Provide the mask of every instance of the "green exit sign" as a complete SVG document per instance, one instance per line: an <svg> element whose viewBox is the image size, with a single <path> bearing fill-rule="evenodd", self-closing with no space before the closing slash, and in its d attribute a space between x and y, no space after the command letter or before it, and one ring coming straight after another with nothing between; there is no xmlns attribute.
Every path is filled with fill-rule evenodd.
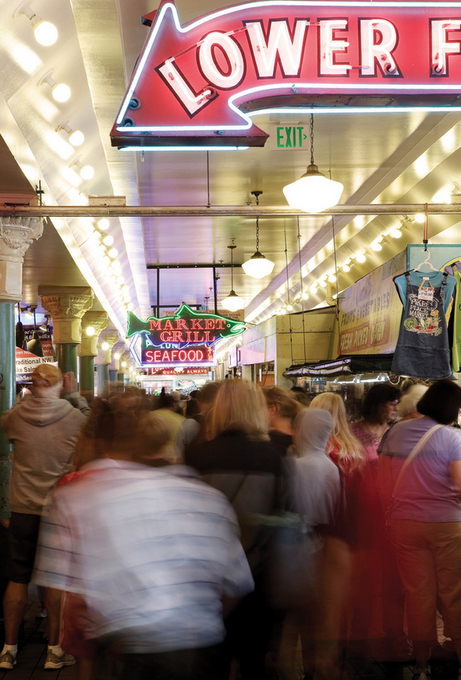
<svg viewBox="0 0 461 680"><path fill-rule="evenodd" d="M292 150L309 150L309 127L302 125L279 125L270 127L270 146L271 150L283 150L287 149Z"/></svg>

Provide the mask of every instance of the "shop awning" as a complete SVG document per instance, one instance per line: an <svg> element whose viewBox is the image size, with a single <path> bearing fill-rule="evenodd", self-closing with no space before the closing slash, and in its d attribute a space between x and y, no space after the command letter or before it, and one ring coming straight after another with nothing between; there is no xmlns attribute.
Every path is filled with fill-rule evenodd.
<svg viewBox="0 0 461 680"><path fill-rule="evenodd" d="M370 373L389 372L391 369L393 354L377 355L363 355L343 355L334 360L316 362L290 366L285 372L284 375L289 378L301 376L316 377L332 377Z"/></svg>

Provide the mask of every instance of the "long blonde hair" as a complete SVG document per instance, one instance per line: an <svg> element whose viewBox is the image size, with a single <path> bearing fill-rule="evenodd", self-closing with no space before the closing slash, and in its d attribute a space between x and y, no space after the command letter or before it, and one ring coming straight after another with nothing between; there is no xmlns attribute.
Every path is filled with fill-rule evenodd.
<svg viewBox="0 0 461 680"><path fill-rule="evenodd" d="M332 451L335 443L338 448L338 464L344 472L349 472L354 469L362 467L365 461L365 454L362 446L358 440L351 432L347 421L345 405L341 396L332 392L328 392L316 395L309 406L326 410L331 414L334 424L330 441L328 453Z"/></svg>
<svg viewBox="0 0 461 680"><path fill-rule="evenodd" d="M211 414L211 434L213 438L226 431L235 430L243 433L254 439L268 440L269 420L269 415L265 399L262 390L255 383L238 379L228 379L223 382L217 394Z"/></svg>

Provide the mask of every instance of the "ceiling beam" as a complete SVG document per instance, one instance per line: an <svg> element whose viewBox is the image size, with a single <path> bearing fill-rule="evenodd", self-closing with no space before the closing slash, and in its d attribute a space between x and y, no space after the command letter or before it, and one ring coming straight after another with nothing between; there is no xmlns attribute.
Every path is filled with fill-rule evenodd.
<svg viewBox="0 0 461 680"><path fill-rule="evenodd" d="M114 206L46 206L5 205L0 207L0 216L9 217L92 217L96 218L107 217L215 217L300 217L326 215L414 215L419 213L438 214L461 214L461 202L451 204L379 204L357 205L340 205L326 210L321 213L308 213L293 209L288 206L237 205L233 206Z"/></svg>

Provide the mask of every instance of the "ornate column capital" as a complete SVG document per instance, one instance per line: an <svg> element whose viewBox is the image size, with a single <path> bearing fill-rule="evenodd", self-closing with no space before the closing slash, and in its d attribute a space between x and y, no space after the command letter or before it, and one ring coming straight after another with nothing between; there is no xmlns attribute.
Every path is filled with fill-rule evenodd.
<svg viewBox="0 0 461 680"><path fill-rule="evenodd" d="M13 217L0 217L0 302L17 302L21 300L22 294L22 267L25 254L33 241L41 237L43 233L43 218Z"/></svg>
<svg viewBox="0 0 461 680"><path fill-rule="evenodd" d="M111 362L111 351L115 344L119 343L119 338L118 334L114 333L109 333L100 338L100 342L99 345L100 351L98 354L98 358L97 363L102 365L107 364L108 366Z"/></svg>
<svg viewBox="0 0 461 680"><path fill-rule="evenodd" d="M91 356L96 357L98 353L98 342L101 331L107 327L108 317L106 311L86 311L81 320L82 334L81 343L79 353L80 356ZM90 326L94 328L95 332L94 335L90 336L86 335L85 330Z"/></svg>
<svg viewBox="0 0 461 680"><path fill-rule="evenodd" d="M41 298L42 306L51 314L53 321L53 337L55 343L66 344L79 344L81 341L81 319L86 311L90 309L93 303L94 297L93 290L89 287L39 286L38 293Z"/></svg>

